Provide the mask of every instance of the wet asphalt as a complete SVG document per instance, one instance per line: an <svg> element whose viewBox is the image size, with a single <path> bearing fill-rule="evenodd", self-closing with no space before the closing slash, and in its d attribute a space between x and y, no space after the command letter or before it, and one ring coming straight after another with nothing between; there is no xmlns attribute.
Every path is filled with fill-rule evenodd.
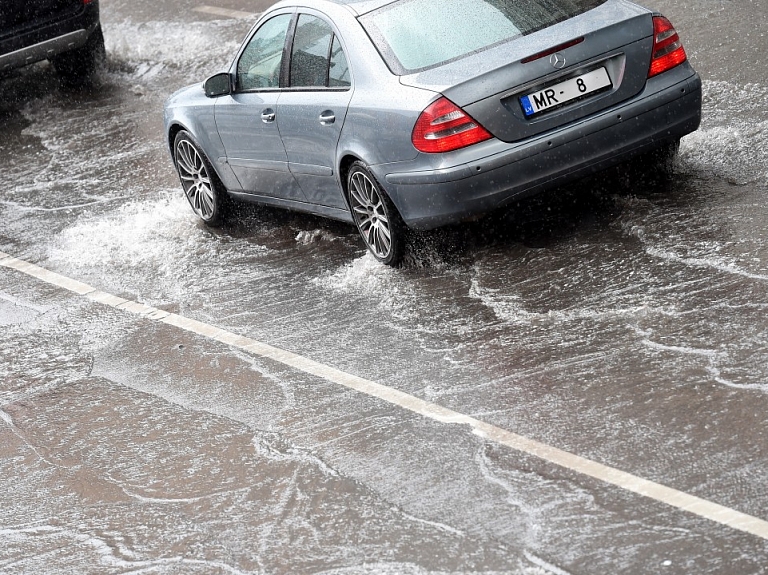
<svg viewBox="0 0 768 575"><path fill-rule="evenodd" d="M672 19L705 85L702 129L683 140L673 179L660 183L619 170L523 202L487 220L421 236L402 270L375 264L350 226L266 208L244 207L233 225L213 231L197 223L182 194L162 138L162 102L174 89L202 79L224 66L253 21L194 11L202 1L102 0L102 17L109 63L93 90L65 91L45 63L0 80L0 150L5 184L0 192L0 251L113 295L240 335L513 433L768 522L768 210L765 199L768 170L768 11L764 2L658 1L647 3ZM767 540L526 453L456 423L445 422L202 334L104 305L16 269L0 268L0 573L521 574L764 574L768 560ZM207 5L256 14L270 3L227 0Z"/></svg>

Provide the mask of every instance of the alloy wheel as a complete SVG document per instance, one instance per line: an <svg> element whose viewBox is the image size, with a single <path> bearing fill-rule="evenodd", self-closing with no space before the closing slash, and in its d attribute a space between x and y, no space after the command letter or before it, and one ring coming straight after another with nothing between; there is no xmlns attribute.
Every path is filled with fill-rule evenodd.
<svg viewBox="0 0 768 575"><path fill-rule="evenodd" d="M377 186L365 173L360 171L353 173L350 179L350 206L356 222L362 236L368 247L378 259L384 260L389 256L392 248L392 232L389 216Z"/></svg>
<svg viewBox="0 0 768 575"><path fill-rule="evenodd" d="M197 215L206 221L213 218L215 206L215 198L210 176L202 157L193 144L185 139L181 139L176 145L176 163L183 188L191 206Z"/></svg>

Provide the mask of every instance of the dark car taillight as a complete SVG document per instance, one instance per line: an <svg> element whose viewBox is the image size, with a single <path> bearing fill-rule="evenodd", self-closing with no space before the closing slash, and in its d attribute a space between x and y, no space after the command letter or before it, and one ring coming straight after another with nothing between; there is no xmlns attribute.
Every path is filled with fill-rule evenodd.
<svg viewBox="0 0 768 575"><path fill-rule="evenodd" d="M489 139L493 136L464 111L446 98L442 97L431 104L421 113L414 127L412 134L412 141L417 150L427 153L435 153L448 152L469 146Z"/></svg>
<svg viewBox="0 0 768 575"><path fill-rule="evenodd" d="M652 77L675 67L687 60L687 56L677 32L669 20L662 16L653 16L654 34L654 42L652 59L648 77Z"/></svg>

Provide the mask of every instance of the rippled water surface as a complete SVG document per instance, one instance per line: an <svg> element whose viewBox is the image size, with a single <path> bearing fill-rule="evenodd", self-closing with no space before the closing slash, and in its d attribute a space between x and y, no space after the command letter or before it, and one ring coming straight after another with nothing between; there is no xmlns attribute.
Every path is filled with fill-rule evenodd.
<svg viewBox="0 0 768 575"><path fill-rule="evenodd" d="M631 179L622 169L537 197L480 222L418 236L403 269L384 268L366 253L353 227L312 217L249 205L229 227L214 231L198 223L183 197L162 137L162 101L174 90L224 67L251 22L176 15L158 19L116 1L102 3L109 64L94 93L63 93L42 64L0 84L6 188L0 196L0 249L104 290L252 337L601 462L759 517L768 518L766 416L768 401L768 189L768 73L709 55L708 33L719 30L722 49L730 50L740 29L760 39L755 5L700 1L656 6L672 13L705 86L702 129L684 139L671 182ZM2 391L9 446L53 442L51 454L23 464L50 492L19 484L14 498L35 521L17 531L0 529L0 540L23 551L33 538L42 549L84 548L116 572L236 572L289 572L256 516L285 513L287 524L274 523L274 545L306 545L315 555L302 564L307 573L458 573L448 559L423 569L415 556L466 557L464 572L558 573L536 550L548 549L574 572L657 572L636 557L670 562L676 548L693 556L679 572L724 572L720 545L728 541L745 573L758 573L768 550L761 541L738 550L738 536L701 536L712 544L692 543L693 519L678 529L660 525L668 512L649 507L629 521L618 500L555 469L473 438L458 437L410 416L394 416L369 400L320 382L306 382L261 360L157 331L145 333L117 313L106 322L88 308L74 319L59 297L8 279L0 297L0 327L18 331L0 347L0 376L16 382ZM98 538L35 509L35 497L54 502L60 513L86 492L57 497L57 485L81 485L86 469L68 469L68 452L82 453L98 473L106 507ZM179 563L176 571L157 560L141 563L152 547L202 545L212 538L231 554ZM157 513L175 514L187 541L174 541L171 533L128 541L115 516L128 501L131 525L150 525ZM320 509L366 531L353 537L336 523L324 530L301 522ZM200 470L225 469L234 460L270 463L258 480L233 472L207 475ZM134 434L146 427L147 444L122 443L118 432L99 422L115 416ZM130 462L160 459L178 481L171 487ZM23 402L40 395L54 424L37 423ZM717 16L715 4L737 14L728 36L705 15ZM127 453L124 465L106 469L101 452L117 449ZM179 365L164 372L158 353L177 353ZM67 428L61 421L80 417L93 421L84 431ZM43 395L77 380L77 395ZM159 421L210 432L189 437ZM227 517L218 534L204 516ZM260 559L253 561L249 545L261 540ZM26 419L39 436L32 442L23 430ZM208 539L189 534L203 522ZM403 528L394 540L385 535L394 524ZM91 334L70 342L69 330ZM596 533L612 544L589 544ZM268 496L293 493L291 503ZM344 558L373 556L369 564Z"/></svg>

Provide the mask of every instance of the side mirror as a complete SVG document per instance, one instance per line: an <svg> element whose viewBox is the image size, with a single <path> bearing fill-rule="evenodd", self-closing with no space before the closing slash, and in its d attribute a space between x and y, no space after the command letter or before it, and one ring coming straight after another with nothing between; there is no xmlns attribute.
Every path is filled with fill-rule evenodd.
<svg viewBox="0 0 768 575"><path fill-rule="evenodd" d="M232 92L231 79L230 73L222 72L212 76L205 81L203 87L207 97L212 98L224 95L228 95Z"/></svg>

